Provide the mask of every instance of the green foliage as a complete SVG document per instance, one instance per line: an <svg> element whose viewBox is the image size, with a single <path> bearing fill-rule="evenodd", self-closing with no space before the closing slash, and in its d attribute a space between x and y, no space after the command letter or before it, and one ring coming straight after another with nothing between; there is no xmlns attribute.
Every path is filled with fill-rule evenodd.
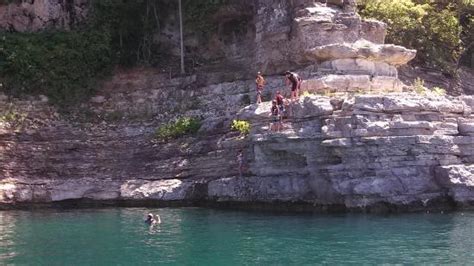
<svg viewBox="0 0 474 266"><path fill-rule="evenodd" d="M248 121L242 120L233 120L231 127L232 130L239 131L241 135L246 135L250 133L250 124Z"/></svg>
<svg viewBox="0 0 474 266"><path fill-rule="evenodd" d="M442 88L438 87L433 87L435 88L431 88L433 89L431 90L433 94L440 96L442 96L446 95L446 90Z"/></svg>
<svg viewBox="0 0 474 266"><path fill-rule="evenodd" d="M8 92L15 95L28 94L45 94L55 103L65 106L76 102L90 95L93 90L96 78L106 73L112 61L109 36L101 31L89 31L55 32L33 33L2 33L0 41L0 75L3 88Z"/></svg>
<svg viewBox="0 0 474 266"><path fill-rule="evenodd" d="M153 36L156 31L159 31L160 24L158 14L159 8L158 6L159 0L136 0L132 1L124 0L93 0L92 5L93 9L91 23L93 28L98 28L107 33L111 36L111 45L114 52L114 56L118 61L119 64L129 66L139 63L146 64L150 64L157 49L153 44Z"/></svg>
<svg viewBox="0 0 474 266"><path fill-rule="evenodd" d="M439 68L447 72L452 72L456 66L459 59L466 45L461 39L463 30L467 30L460 23L461 10L468 8L467 6L472 5L472 0L466 0L446 1L440 0L364 0L359 2L360 12L364 17L373 18L386 22L388 26L387 42L398 44L418 50L417 60L430 67Z"/></svg>
<svg viewBox="0 0 474 266"><path fill-rule="evenodd" d="M178 138L188 134L193 134L197 133L200 128L201 124L199 119L187 117L183 117L178 119L175 121L162 126L156 130L155 135L156 139L165 140Z"/></svg>
<svg viewBox="0 0 474 266"><path fill-rule="evenodd" d="M6 5L12 3L16 3L18 4L22 2L22 0L0 0L0 5Z"/></svg>
<svg viewBox="0 0 474 266"><path fill-rule="evenodd" d="M215 14L219 7L227 1L225 0L198 0L200 1L192 0L183 0L183 9L184 23L186 28L206 34L215 31L218 25L212 21L212 14Z"/></svg>
<svg viewBox="0 0 474 266"><path fill-rule="evenodd" d="M27 113L19 112L19 111L15 109L13 105L9 105L3 112L0 112L0 122L2 123L6 123L9 128L17 129L17 128L21 127L21 126L27 117L28 115Z"/></svg>
<svg viewBox="0 0 474 266"><path fill-rule="evenodd" d="M123 112L119 111L110 111L112 112L108 112L103 115L103 119L108 122L118 122L125 118L125 114Z"/></svg>
<svg viewBox="0 0 474 266"><path fill-rule="evenodd" d="M413 84L413 88L416 93L420 95L426 95L426 93L427 87L426 89L424 80L418 77L417 77L414 82Z"/></svg>
<svg viewBox="0 0 474 266"><path fill-rule="evenodd" d="M442 88L438 87L433 87L432 89L428 89L425 85L425 81L422 79L418 77L417 77L413 83L412 88L413 86L413 90L419 95L426 96L445 96L446 94L446 90Z"/></svg>
<svg viewBox="0 0 474 266"><path fill-rule="evenodd" d="M304 98L309 97L312 95L313 95L313 94L306 90L300 95Z"/></svg>
<svg viewBox="0 0 474 266"><path fill-rule="evenodd" d="M51 102L62 107L68 107L88 98L94 91L97 80L106 75L113 66L118 63L122 65L149 64L153 56L153 35L159 26L157 11L157 4L160 0L139 0L135 1L119 0L93 0L91 15L88 25L65 32L13 33L0 33L0 81L3 85L2 89L12 95L33 94L45 94L50 98Z"/></svg>
<svg viewBox="0 0 474 266"><path fill-rule="evenodd" d="M457 6L457 11L459 15L461 25L463 29L461 36L462 42L463 42L464 52L461 58L461 63L474 69L474 61L473 57L474 51L474 0L464 0L461 4Z"/></svg>

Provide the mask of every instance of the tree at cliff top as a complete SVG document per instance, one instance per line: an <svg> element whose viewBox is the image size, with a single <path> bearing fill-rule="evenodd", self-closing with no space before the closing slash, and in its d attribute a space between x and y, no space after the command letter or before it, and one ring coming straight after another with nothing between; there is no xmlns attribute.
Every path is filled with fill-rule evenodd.
<svg viewBox="0 0 474 266"><path fill-rule="evenodd" d="M127 66L138 64L151 64L154 56L158 48L154 43L154 34L160 30L159 11L159 0L138 0L134 1L118 0L92 0L93 13L91 20L94 28L99 28L107 32L111 35L111 45L114 51L119 64Z"/></svg>
<svg viewBox="0 0 474 266"><path fill-rule="evenodd" d="M112 61L109 35L99 31L74 31L70 32L16 33L2 33L0 39L0 74L1 90L14 95L31 94L45 94L55 103L65 107L86 98L93 90L96 79L106 72Z"/></svg>
<svg viewBox="0 0 474 266"><path fill-rule="evenodd" d="M455 70L463 53L467 50L472 49L473 35L472 37L473 22L474 0L457 0L453 1L439 0L400 0L396 1L388 0L360 0L359 5L360 12L363 17L374 18L386 22L388 26L387 42L403 45L418 50L416 61L430 67L438 68L446 72L451 73Z"/></svg>
<svg viewBox="0 0 474 266"><path fill-rule="evenodd" d="M96 80L108 72L114 64L129 65L139 63L146 64L150 62L152 54L153 33L159 25L156 10L156 0L129 1L107 0L93 0L91 18L88 24L75 28L70 31L46 31L35 33L4 32L0 34L0 76L1 90L14 95L31 94L46 94L56 104L66 107L85 99L93 93Z"/></svg>

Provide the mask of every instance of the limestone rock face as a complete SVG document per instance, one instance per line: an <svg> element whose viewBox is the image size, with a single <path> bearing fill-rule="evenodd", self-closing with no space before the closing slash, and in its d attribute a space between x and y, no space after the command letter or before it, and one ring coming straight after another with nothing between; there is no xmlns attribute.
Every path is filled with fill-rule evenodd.
<svg viewBox="0 0 474 266"><path fill-rule="evenodd" d="M296 65L302 66L316 63L316 58L305 56L306 52L326 46L350 44L362 40L372 44L383 44L386 33L386 25L380 22L371 20L362 20L355 12L355 1L328 1L324 3L317 1L283 1L261 0L257 5L256 28L256 41L257 45L256 58L260 68L266 73L275 73L284 71Z"/></svg>
<svg viewBox="0 0 474 266"><path fill-rule="evenodd" d="M87 178L72 180L26 180L10 179L0 180L0 203L42 203L59 202L64 200L87 199L99 201L112 200L128 200L133 201L147 200L170 201L178 201L193 200L196 194L196 183L174 179L174 180L145 181L141 180L125 180L121 181L109 179L102 180Z"/></svg>
<svg viewBox="0 0 474 266"><path fill-rule="evenodd" d="M318 61L326 61L338 59L365 59L382 62L392 65L404 65L415 57L417 51L407 49L401 46L391 45L375 44L364 40L360 40L352 44L346 43L339 43L321 46L311 49L306 52L308 59Z"/></svg>
<svg viewBox="0 0 474 266"><path fill-rule="evenodd" d="M355 1L259 0L256 4L256 63L269 73L301 68L304 96L286 106L287 116L279 132L270 131L270 101L278 90L289 95L282 76L265 75L267 82L261 104L252 104L256 96L254 80L241 79L231 82L219 82L219 74L199 74L176 78L155 70L116 74L83 108L88 110L67 121L43 97L14 99L0 95L0 205L13 205L17 203L43 203L85 199L104 201L202 202L225 203L305 204L311 208L317 206L367 210L383 205L396 209L423 210L444 202L468 209L474 205L473 175L474 155L474 98L470 96L455 97L404 92L396 69L407 62L415 56L415 52L398 46L384 44L385 24L374 21L364 21L354 11ZM155 130L179 117L198 117L203 124L197 133L166 141L155 139ZM229 130L233 119L247 120L252 127L247 137ZM243 172L240 176L236 155L241 149L243 154Z"/></svg>
<svg viewBox="0 0 474 266"><path fill-rule="evenodd" d="M283 3L276 1L260 1L258 12L256 40L258 44L256 54L257 61L264 72L278 73L295 66L307 67L303 77L307 82L303 85L303 90L321 92L327 90L335 92L371 91L376 90L380 92L389 91L401 92L403 84L399 81L397 67L405 64L415 57L417 51L398 46L384 43L386 28L386 24L372 20L363 20L355 12L355 1L292 1ZM281 26L288 24L292 27Z"/></svg>
<svg viewBox="0 0 474 266"><path fill-rule="evenodd" d="M438 202L455 202L457 206L469 208L473 204L474 192L472 184L474 157L474 141L471 129L474 118L472 111L474 99L469 96L458 97L396 93L329 96L313 95L302 97L300 101L287 106L291 118L285 121L281 132L269 131L270 102L248 106L242 95L256 96L249 91L253 81L242 81L207 86L194 90L188 89L194 78L177 80L134 76L135 83L116 77L110 85L111 90L100 91L101 100L90 102L90 108L107 119L84 126L64 123L43 100L15 102L18 113L28 112L22 125L10 121L3 121L0 126L1 161L0 200L1 204L60 202L66 200L90 199L99 201L212 202L238 202L242 204L283 202L288 203L296 202L314 206L342 206L346 208L369 209L384 203L397 208L418 209L435 207ZM178 99L192 99L192 95L200 97L183 115L202 115L203 126L197 135L166 142L154 142L152 138L155 128L182 113L181 108L175 108ZM235 118L249 120L252 126L249 136L244 139L229 131L230 121ZM268 77L267 93L281 89L281 77ZM239 178L236 156L238 149L244 149L244 176ZM121 115L116 122L105 115L113 110L121 111ZM155 107L147 110L153 114L146 120L146 113L140 113L143 105ZM139 114L144 123L132 122L133 115Z"/></svg>
<svg viewBox="0 0 474 266"><path fill-rule="evenodd" d="M451 166L442 166L437 168L436 173L436 177L438 181L442 184L447 187L449 192L456 201L462 204L468 202L474 202L474 165L467 166L465 165L453 165Z"/></svg>
<svg viewBox="0 0 474 266"><path fill-rule="evenodd" d="M33 1L14 1L13 3L9 4L0 5L0 29L7 30L11 30L21 32L31 32L43 30L47 28L52 28L67 29L72 25L84 19L88 11L88 0L59 1L57 0L37 0Z"/></svg>
<svg viewBox="0 0 474 266"><path fill-rule="evenodd" d="M343 103L336 104L334 99L318 96L310 96L291 106L293 115L290 121L284 123L285 128L282 132L268 133L268 125L258 123L268 114L256 109L245 109L241 116L250 118L253 111L256 126L253 130L253 156L251 168L256 177L227 179L214 181L209 185L209 196L217 199L235 201L256 199L270 202L278 198L290 201L301 200L316 204L333 205L341 204L351 208L365 208L381 203L388 203L397 206L417 206L426 207L442 198L451 197L461 205L466 206L473 203L473 166L474 138L461 125L472 122L474 118L471 114L471 97L453 98L435 96L431 97L401 94L383 95L364 95L343 99ZM297 199L289 197L286 193L297 195ZM308 134L308 128L314 132ZM253 180L259 180L256 186Z"/></svg>

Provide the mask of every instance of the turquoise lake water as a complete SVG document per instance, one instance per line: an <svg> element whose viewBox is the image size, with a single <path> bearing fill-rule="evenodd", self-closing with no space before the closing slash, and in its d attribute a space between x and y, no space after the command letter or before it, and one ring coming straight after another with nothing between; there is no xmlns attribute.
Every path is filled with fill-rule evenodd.
<svg viewBox="0 0 474 266"><path fill-rule="evenodd" d="M0 265L140 265L161 264L196 265L288 265L341 264L474 264L474 213L422 214L409 214L388 216L368 215L320 215L280 214L228 211L194 208L174 208L156 209L134 208L108 208L103 209L49 210L27 211L0 211ZM161 225L150 229L142 220L148 212L160 213L163 221Z"/></svg>

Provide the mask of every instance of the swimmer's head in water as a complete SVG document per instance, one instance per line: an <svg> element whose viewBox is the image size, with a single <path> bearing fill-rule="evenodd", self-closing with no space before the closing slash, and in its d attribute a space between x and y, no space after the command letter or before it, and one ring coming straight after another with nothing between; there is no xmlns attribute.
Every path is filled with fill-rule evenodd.
<svg viewBox="0 0 474 266"><path fill-rule="evenodd" d="M153 218L153 214L151 213L149 213L148 216L148 218Z"/></svg>

